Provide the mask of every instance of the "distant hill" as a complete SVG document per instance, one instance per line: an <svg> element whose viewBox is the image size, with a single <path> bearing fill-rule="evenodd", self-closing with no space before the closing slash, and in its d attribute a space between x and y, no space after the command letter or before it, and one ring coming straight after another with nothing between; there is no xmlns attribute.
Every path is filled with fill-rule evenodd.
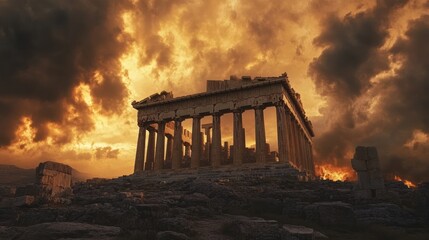
<svg viewBox="0 0 429 240"><path fill-rule="evenodd" d="M14 165L10 165L0 164L0 185L7 185L20 186L35 183L35 169L28 169L20 168ZM75 169L72 169L73 182L82 181L92 177L88 174L80 172Z"/></svg>
<svg viewBox="0 0 429 240"><path fill-rule="evenodd" d="M3 185L16 185L14 186L26 185L30 183L34 183L35 179L35 169L25 169L12 165L6 165L0 164L0 184Z"/></svg>

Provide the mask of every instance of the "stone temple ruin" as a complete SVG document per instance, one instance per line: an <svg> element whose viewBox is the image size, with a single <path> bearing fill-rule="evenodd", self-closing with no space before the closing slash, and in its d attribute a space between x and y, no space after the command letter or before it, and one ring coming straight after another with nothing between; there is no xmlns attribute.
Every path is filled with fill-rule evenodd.
<svg viewBox="0 0 429 240"><path fill-rule="evenodd" d="M278 77L254 77L244 76L240 79L232 75L230 80L208 80L206 92L174 98L172 93L164 91L158 94L154 94L149 97L138 102L134 101L132 105L138 112L137 120L139 129L134 173L154 170L188 168L194 169L206 166L218 167L222 165L240 166L245 163L252 163L263 164L271 162L276 163L289 163L308 176L314 176L315 172L312 154L312 138L314 134L311 122L307 118L300 99L300 95L293 90L285 73ZM278 152L270 152L266 139L264 117L264 108L275 107L277 120ZM254 111L255 115L255 135L256 145L255 150L246 148L245 141L245 132L242 121L242 113L249 110ZM221 129L221 115L233 112L233 145L229 146L226 141L222 147ZM182 120L192 118L192 132L183 129ZM212 123L201 125L201 119L206 116L212 116Z"/></svg>
<svg viewBox="0 0 429 240"><path fill-rule="evenodd" d="M369 147L357 146L355 152L353 159L351 160L352 168L357 172L358 180L356 185L354 191L356 197L361 199L380 198L384 196L385 192L385 187L383 177L380 170L379 157L378 159L377 149L374 147Z"/></svg>

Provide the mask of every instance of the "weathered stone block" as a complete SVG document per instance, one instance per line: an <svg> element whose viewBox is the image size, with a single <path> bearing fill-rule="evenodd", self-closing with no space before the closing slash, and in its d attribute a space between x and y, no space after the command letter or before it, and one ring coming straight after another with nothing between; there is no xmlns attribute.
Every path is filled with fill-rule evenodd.
<svg viewBox="0 0 429 240"><path fill-rule="evenodd" d="M376 148L374 147L367 147L357 146L354 157L351 162L353 169L357 172L358 180L355 187L354 192L356 198L362 198L366 199L373 198L379 198L384 196L385 191L384 182L380 169L379 165L379 160Z"/></svg>
<svg viewBox="0 0 429 240"><path fill-rule="evenodd" d="M53 162L46 162L40 163L36 170L36 184L40 186L41 190L41 196L49 198L53 197L65 192L71 191L72 177L72 168L69 166L64 164Z"/></svg>

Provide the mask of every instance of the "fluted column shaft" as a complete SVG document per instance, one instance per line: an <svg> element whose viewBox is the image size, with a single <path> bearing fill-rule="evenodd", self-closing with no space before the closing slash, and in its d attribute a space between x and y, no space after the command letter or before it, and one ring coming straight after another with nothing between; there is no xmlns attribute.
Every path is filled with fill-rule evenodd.
<svg viewBox="0 0 429 240"><path fill-rule="evenodd" d="M199 164L201 156L202 151L201 140L201 117L197 116L193 117L192 137L192 145L191 164L191 168L194 168L199 167Z"/></svg>
<svg viewBox="0 0 429 240"><path fill-rule="evenodd" d="M185 149L185 153L183 154L187 157L190 157L191 155L190 150L191 152L191 145L189 143L185 142L184 145Z"/></svg>
<svg viewBox="0 0 429 240"><path fill-rule="evenodd" d="M167 138L166 153L165 159L166 165L167 166L171 167L172 156L173 142L173 136L169 135L166 135Z"/></svg>
<svg viewBox="0 0 429 240"><path fill-rule="evenodd" d="M263 109L262 107L258 107L256 108L255 109L255 125L256 145L256 162L259 163L265 163L266 161L266 140L265 131L264 118Z"/></svg>
<svg viewBox="0 0 429 240"><path fill-rule="evenodd" d="M139 127L139 131L137 143L136 155L135 160L134 173L137 173L143 171L144 167L144 161L146 138L146 132L147 126L144 125L140 125Z"/></svg>
<svg viewBox="0 0 429 240"><path fill-rule="evenodd" d="M243 133L244 133L243 125L242 120L242 110L238 110L233 112L233 122L234 120L233 127L233 144L234 146L233 151L234 149L233 156L233 164L236 165L241 165L243 160L245 146Z"/></svg>
<svg viewBox="0 0 429 240"><path fill-rule="evenodd" d="M296 166L300 169L303 169L302 157L301 157L299 141L298 140L298 129L297 124L295 119L291 119L292 138L293 139L295 155Z"/></svg>
<svg viewBox="0 0 429 240"><path fill-rule="evenodd" d="M182 135L183 129L181 123L182 123L182 119L178 119L176 120L175 121L174 133L173 148L172 165L172 169L176 169L180 168L180 165L182 161L183 155L182 139Z"/></svg>
<svg viewBox="0 0 429 240"><path fill-rule="evenodd" d="M309 148L310 162L310 168L313 175L314 177L315 173L315 169L312 150L312 145L310 141L307 143L309 144Z"/></svg>
<svg viewBox="0 0 429 240"><path fill-rule="evenodd" d="M288 135L288 131L287 116L285 107L283 102L279 102L281 103L276 104L277 127L278 145L279 158L279 162L286 162L290 159L289 156L289 147L290 147Z"/></svg>
<svg viewBox="0 0 429 240"><path fill-rule="evenodd" d="M158 170L163 168L164 160L165 133L165 123L166 122L162 121L158 123L158 130L156 147L155 160L154 166L154 170Z"/></svg>
<svg viewBox="0 0 429 240"><path fill-rule="evenodd" d="M286 122L288 126L288 130L289 148L289 154L290 158L289 158L295 166L298 166L297 152L296 145L294 137L295 137L294 132L293 121L293 117L290 112L288 117L287 115L287 117Z"/></svg>
<svg viewBox="0 0 429 240"><path fill-rule="evenodd" d="M301 140L300 127L296 121L295 123L295 127L296 131L295 131L297 143L300 166L302 167L300 168L306 170L306 164L302 149L302 144Z"/></svg>
<svg viewBox="0 0 429 240"><path fill-rule="evenodd" d="M215 167L216 166L220 166L222 155L221 133L220 118L221 117L219 113L214 113L213 116L213 129L212 127L213 135L212 139L211 156L211 165Z"/></svg>
<svg viewBox="0 0 429 240"><path fill-rule="evenodd" d="M147 153L145 166L145 170L153 170L154 157L155 153L155 129L151 127L148 128L149 134L148 145L147 149Z"/></svg>

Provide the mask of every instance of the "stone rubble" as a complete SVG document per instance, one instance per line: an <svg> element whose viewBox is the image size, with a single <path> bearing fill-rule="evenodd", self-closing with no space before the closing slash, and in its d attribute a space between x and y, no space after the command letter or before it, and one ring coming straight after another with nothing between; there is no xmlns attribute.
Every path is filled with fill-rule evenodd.
<svg viewBox="0 0 429 240"><path fill-rule="evenodd" d="M390 229L399 229L395 236L404 238L425 239L418 236L429 236L429 232L426 227L429 222L429 184L420 184L416 189L410 189L398 182L386 182L386 191L394 197L387 199L357 199L353 192L353 184L349 182L316 181L304 182L282 176L258 175L255 172L252 178L245 174L228 178L225 174L221 177L184 174L168 177L160 175L145 176L135 175L113 179L94 179L72 185L73 194L63 198L70 201L18 207L12 206L0 208L0 239L44 239L37 236L66 236L70 238L77 236L87 239L181 239L287 239L374 239L375 235L389 233ZM59 226L65 227L61 232ZM2 197L2 201L8 197Z"/></svg>

